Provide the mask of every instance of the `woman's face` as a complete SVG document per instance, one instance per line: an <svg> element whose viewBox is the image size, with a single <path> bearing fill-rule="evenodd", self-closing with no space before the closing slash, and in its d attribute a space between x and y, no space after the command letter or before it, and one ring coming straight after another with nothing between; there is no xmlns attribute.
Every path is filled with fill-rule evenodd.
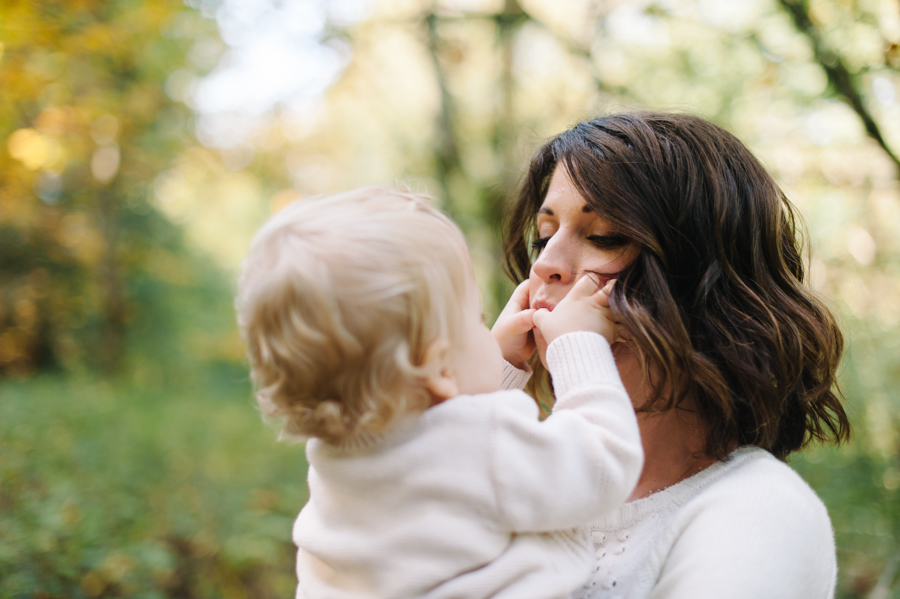
<svg viewBox="0 0 900 599"><path fill-rule="evenodd" d="M537 215L538 240L534 244L539 254L532 267L529 280L529 295L532 308L546 308L552 311L578 280L587 273L594 273L599 277L601 286L612 279L637 256L639 249L635 243L622 235L591 208L572 183L565 169L558 165L552 176L546 197ZM546 343L536 328L534 334L541 361L545 363Z"/></svg>

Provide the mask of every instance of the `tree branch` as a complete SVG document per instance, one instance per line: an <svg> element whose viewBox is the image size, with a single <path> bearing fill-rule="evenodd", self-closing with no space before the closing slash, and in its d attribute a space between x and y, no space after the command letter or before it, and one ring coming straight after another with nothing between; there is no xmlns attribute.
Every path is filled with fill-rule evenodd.
<svg viewBox="0 0 900 599"><path fill-rule="evenodd" d="M852 108L863 122L867 134L879 144L894 163L900 176L900 159L889 147L872 115L865 105L851 74L839 55L826 47L818 30L813 23L809 15L807 0L779 0L780 4L788 11L796 28L810 40L816 60L825 71L830 82L839 96Z"/></svg>
<svg viewBox="0 0 900 599"><path fill-rule="evenodd" d="M524 13L528 21L539 26L548 33L559 43L566 48L570 54L584 58L590 66L590 70L591 76L598 91L616 94L630 98L631 96L626 88L619 86L611 86L604 81L600 75L597 68L590 49L561 34L545 22L537 18L526 11Z"/></svg>
<svg viewBox="0 0 900 599"><path fill-rule="evenodd" d="M510 25L520 25L526 22L532 23L538 26L550 35L571 54L586 59L590 65L591 75L598 90L625 96L629 96L627 88L619 86L610 86L601 78L594 63L590 49L561 34L544 21L532 15L517 2L512 4L508 3L502 13L465 12L460 14L444 14L432 13L429 17L439 21L492 20L496 22L500 28Z"/></svg>

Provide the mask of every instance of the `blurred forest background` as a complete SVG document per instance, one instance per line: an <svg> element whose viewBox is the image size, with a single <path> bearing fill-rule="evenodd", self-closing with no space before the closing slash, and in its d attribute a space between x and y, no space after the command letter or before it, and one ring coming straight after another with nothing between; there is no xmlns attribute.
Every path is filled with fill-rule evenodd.
<svg viewBox="0 0 900 599"><path fill-rule="evenodd" d="M498 270L502 210L532 152L548 137L594 115L641 107L695 111L741 136L772 170L809 222L811 282L838 310L850 341L841 380L856 429L854 442L839 450L813 449L790 461L827 503L834 523L840 559L839 597L900 598L900 166L900 4L895 0L48 0L3 0L0 14L0 598L106 597L290 597L295 583L290 526L306 495L302 447L279 444L255 411L232 308L235 274L254 230L290 200L365 184L401 184L434 194L468 234L487 310L495 315L511 288Z"/></svg>

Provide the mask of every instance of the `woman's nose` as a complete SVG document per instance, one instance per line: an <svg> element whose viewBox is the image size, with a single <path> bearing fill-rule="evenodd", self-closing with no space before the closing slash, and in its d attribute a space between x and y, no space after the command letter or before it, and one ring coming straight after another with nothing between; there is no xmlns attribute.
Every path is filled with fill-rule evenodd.
<svg viewBox="0 0 900 599"><path fill-rule="evenodd" d="M533 264L532 268L535 274L545 283L556 282L567 286L572 281L575 273L574 258L572 248L567 247L563 239L558 235L553 235Z"/></svg>

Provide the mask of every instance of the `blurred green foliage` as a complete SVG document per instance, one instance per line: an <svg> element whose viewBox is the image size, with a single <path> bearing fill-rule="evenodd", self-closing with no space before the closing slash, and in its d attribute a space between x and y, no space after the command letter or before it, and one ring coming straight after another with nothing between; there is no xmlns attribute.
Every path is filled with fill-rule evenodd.
<svg viewBox="0 0 900 599"><path fill-rule="evenodd" d="M610 0L602 3L546 0L372 0L366 3L326 0L239 3L234 0L11 0L0 4L0 402L0 599L68 597L287 597L294 589L290 524L306 497L303 447L278 444L254 408L232 309L234 273L253 230L288 201L358 185L397 182L434 194L467 233L487 311L496 314L512 287L498 269L503 207L531 153L545 138L582 119L625 107L679 108L698 112L736 132L770 167L810 224L811 285L833 302L850 341L841 380L857 435L847 448L815 448L790 461L829 505L839 551L838 598L900 599L900 399L900 183L888 149L900 147L900 8L895 0ZM298 26L340 60L328 90L291 105L275 102L265 114L226 114L224 132L241 129L244 136L223 148L198 142L210 116L196 93L206 78L241 64L240 19L250 30L278 11L302 4L311 10ZM865 125L866 117L878 128L879 143Z"/></svg>
<svg viewBox="0 0 900 599"><path fill-rule="evenodd" d="M0 135L6 151L0 153L0 374L24 375L36 369L102 367L111 372L119 369L128 353L126 332L139 317L153 314L156 290L184 278L174 241L179 233L167 219L161 219L148 205L147 190L156 174L184 149L191 137L186 128L190 110L168 98L164 90L167 79L194 41L192 27L215 27L180 2L83 1L75 2L3 2L0 12ZM165 327L169 320L154 319Z"/></svg>

